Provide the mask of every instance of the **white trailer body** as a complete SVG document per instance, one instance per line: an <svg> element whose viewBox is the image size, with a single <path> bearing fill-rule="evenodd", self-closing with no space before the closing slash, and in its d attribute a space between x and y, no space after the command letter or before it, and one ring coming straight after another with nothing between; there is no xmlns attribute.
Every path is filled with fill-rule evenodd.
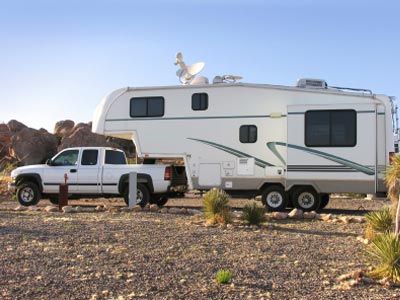
<svg viewBox="0 0 400 300"><path fill-rule="evenodd" d="M294 186L312 186L317 193L347 192L366 193L386 192L382 174L389 162L389 154L394 151L394 144L392 118L393 104L390 97L361 91L350 92L333 88L293 87L258 84L233 83L227 84L192 85L119 89L103 99L95 111L92 130L97 133L134 140L138 155L146 158L179 157L184 158L189 186L196 189L207 189L218 187L230 191L246 191L259 194L265 186L274 183L281 184L287 192Z"/></svg>

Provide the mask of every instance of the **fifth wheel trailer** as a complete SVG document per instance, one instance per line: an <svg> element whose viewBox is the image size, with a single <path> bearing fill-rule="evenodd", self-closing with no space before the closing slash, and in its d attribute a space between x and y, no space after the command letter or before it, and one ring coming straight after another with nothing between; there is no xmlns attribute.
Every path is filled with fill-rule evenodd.
<svg viewBox="0 0 400 300"><path fill-rule="evenodd" d="M290 203L304 210L313 210L326 206L330 193L338 192L371 193L385 192L384 171L394 151L395 112L394 98L364 90L329 87L325 81L303 79L295 86L220 82L211 84L204 83L188 85L126 88L118 89L102 99L95 112L93 122L93 132L133 140L139 156L146 158L180 158L184 161L189 187L203 191L217 186L233 195L262 196L263 203L271 210L282 210Z"/></svg>

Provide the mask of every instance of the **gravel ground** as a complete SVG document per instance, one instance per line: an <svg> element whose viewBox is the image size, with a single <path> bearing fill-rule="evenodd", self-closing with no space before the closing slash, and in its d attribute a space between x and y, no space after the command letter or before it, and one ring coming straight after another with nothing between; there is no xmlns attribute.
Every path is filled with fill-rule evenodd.
<svg viewBox="0 0 400 300"><path fill-rule="evenodd" d="M16 206L15 202L5 201L0 206L0 299L7 299L400 299L400 289L383 287L377 284L362 284L347 290L337 289L336 277L360 268L366 268L365 246L355 238L363 233L364 224L327 223L320 221L290 220L270 222L260 228L238 227L205 227L201 221L189 216L145 212L133 213L112 213L108 212L67 214L28 211L16 213L10 209ZM376 209L385 202L355 200L351 202L346 201L350 212L357 211L360 204L366 209ZM233 272L232 284L218 285L215 281L215 274L219 268L227 268ZM121 200L108 200L109 205L122 205ZM334 200L331 209L337 209L342 200ZM173 200L172 204L177 205L185 200ZM40 206L48 205L48 201L42 201ZM198 199L192 199L194 205L199 203Z"/></svg>

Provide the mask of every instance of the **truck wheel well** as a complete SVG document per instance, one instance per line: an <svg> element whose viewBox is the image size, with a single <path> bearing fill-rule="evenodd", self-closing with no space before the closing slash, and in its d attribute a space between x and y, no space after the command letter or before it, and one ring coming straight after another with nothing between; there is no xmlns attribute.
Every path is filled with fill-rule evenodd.
<svg viewBox="0 0 400 300"><path fill-rule="evenodd" d="M154 188L152 179L150 175L141 173L138 173L137 176L137 182L146 185L146 186L151 194L154 193ZM118 187L119 194L123 195L124 191L129 183L129 174L125 174L121 176Z"/></svg>
<svg viewBox="0 0 400 300"><path fill-rule="evenodd" d="M17 186L23 183L30 182L31 182L37 185L39 189L40 192L43 192L42 182L41 178L39 174L22 174L16 177L16 184Z"/></svg>

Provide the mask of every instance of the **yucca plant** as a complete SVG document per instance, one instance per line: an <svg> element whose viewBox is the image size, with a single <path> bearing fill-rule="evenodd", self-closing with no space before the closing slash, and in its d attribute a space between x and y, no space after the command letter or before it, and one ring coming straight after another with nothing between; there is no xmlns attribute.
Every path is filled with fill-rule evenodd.
<svg viewBox="0 0 400 300"><path fill-rule="evenodd" d="M400 155L396 155L391 158L391 162L390 166L386 169L385 176L385 181L388 188L388 195L392 203L392 206L395 217L395 233L399 235L400 223L400 207L398 204L399 200L400 184L399 180L400 178Z"/></svg>
<svg viewBox="0 0 400 300"><path fill-rule="evenodd" d="M229 197L227 193L219 189L213 188L204 195L203 203L204 213L207 220L212 223L230 223L231 219L231 213L229 205L228 206L229 201Z"/></svg>
<svg viewBox="0 0 400 300"><path fill-rule="evenodd" d="M367 221L366 236L370 240L374 239L377 234L389 232L392 230L393 220L393 218L390 207L384 207L382 209L368 213L365 217Z"/></svg>
<svg viewBox="0 0 400 300"><path fill-rule="evenodd" d="M217 271L216 275L216 279L217 283L221 284L225 284L229 283L232 277L232 273L229 270L221 269Z"/></svg>
<svg viewBox="0 0 400 300"><path fill-rule="evenodd" d="M264 220L265 208L258 205L254 202L250 203L252 204L246 204L243 209L243 213L242 218L250 225L260 225Z"/></svg>
<svg viewBox="0 0 400 300"><path fill-rule="evenodd" d="M370 274L372 277L379 278L388 278L395 282L400 283L400 240L399 236L391 232L387 232L379 235L373 240L368 251L369 254L376 263L376 267L374 269Z"/></svg>

